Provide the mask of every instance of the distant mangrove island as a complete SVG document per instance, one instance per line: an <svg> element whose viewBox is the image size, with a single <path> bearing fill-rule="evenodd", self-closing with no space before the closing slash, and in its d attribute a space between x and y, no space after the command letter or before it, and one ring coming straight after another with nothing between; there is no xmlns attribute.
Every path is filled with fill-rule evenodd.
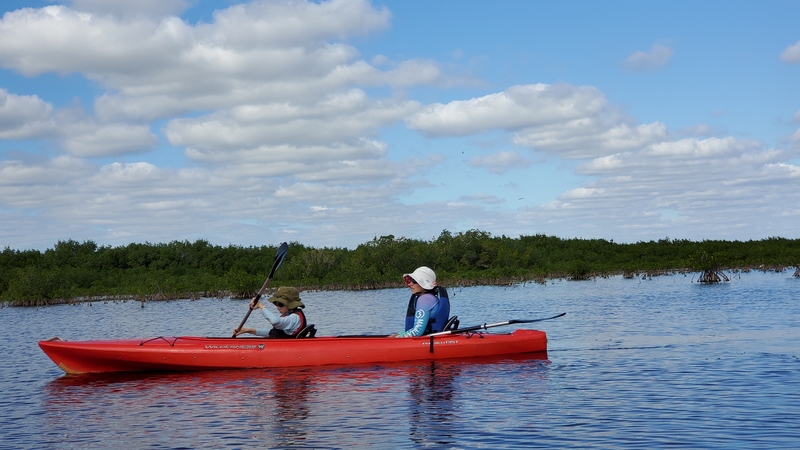
<svg viewBox="0 0 800 450"><path fill-rule="evenodd" d="M476 230L454 233L445 230L437 238L429 240L398 238L392 235L377 237L354 248L313 248L291 241L286 258L271 281L270 288L291 284L306 290L357 290L402 287L402 275L424 264L434 269L443 286L500 285L528 282L544 283L548 279L585 280L600 276L622 275L629 278L679 272L696 272L699 282L716 282L728 280L725 271L748 270L783 270L800 265L800 240L775 237L751 241L661 239L657 241L622 243L601 239L567 239L539 234L513 238ZM250 298L261 287L273 263L279 242L269 246L217 246L203 240L162 243L132 243L125 246L98 246L95 242L66 240L45 251L4 249L0 255L0 302L6 306L35 306L99 300L129 300L144 301L215 297Z"/></svg>

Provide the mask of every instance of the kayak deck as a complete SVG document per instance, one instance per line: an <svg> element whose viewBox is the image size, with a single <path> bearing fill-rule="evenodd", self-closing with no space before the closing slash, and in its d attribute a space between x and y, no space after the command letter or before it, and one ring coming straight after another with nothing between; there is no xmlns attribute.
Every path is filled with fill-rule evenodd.
<svg viewBox="0 0 800 450"><path fill-rule="evenodd" d="M477 332L407 338L398 338L383 336L337 336L296 339L241 338L181 336L135 339L79 341L67 341L56 338L39 342L39 347L67 374L143 371L177 371L244 368L265 368L361 364L442 359L541 352L547 352L547 339L544 331L520 329L511 333L497 334Z"/></svg>

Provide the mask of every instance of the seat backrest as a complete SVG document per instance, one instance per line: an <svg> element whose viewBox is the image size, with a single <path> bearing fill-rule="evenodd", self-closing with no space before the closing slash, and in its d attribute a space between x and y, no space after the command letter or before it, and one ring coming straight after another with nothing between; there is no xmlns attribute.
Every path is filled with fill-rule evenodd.
<svg viewBox="0 0 800 450"><path fill-rule="evenodd" d="M317 331L314 324L309 324L300 331L296 336L296 338L311 338L315 337L316 331Z"/></svg>
<svg viewBox="0 0 800 450"><path fill-rule="evenodd" d="M452 331L457 330L460 323L459 319L458 321L458 316L452 316L445 325L442 331Z"/></svg>

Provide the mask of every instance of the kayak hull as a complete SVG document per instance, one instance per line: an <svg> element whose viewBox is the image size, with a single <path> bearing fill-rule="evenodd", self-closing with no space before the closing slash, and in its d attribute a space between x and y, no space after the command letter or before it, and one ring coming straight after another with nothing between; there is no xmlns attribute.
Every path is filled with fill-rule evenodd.
<svg viewBox="0 0 800 450"><path fill-rule="evenodd" d="M547 339L544 331L520 329L507 334L467 333L409 338L397 338L382 336L356 336L320 337L301 339L279 339L181 336L138 339L79 341L65 341L58 338L39 342L39 347L67 374L149 371L176 371L251 368L265 368L365 364L410 361L419 361L542 352L547 350Z"/></svg>

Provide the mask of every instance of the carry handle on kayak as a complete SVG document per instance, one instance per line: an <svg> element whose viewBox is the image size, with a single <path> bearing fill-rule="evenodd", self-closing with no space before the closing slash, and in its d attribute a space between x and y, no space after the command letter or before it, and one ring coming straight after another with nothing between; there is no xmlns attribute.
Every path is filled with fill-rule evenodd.
<svg viewBox="0 0 800 450"><path fill-rule="evenodd" d="M272 268L269 275L262 286L260 290L255 297L255 302L258 302L265 292L270 281L273 277L276 271L285 258L288 249L288 245L285 241L278 248ZM234 332L232 337L236 338L238 333L242 328L248 319L252 311L253 310L249 308L244 318Z"/></svg>

